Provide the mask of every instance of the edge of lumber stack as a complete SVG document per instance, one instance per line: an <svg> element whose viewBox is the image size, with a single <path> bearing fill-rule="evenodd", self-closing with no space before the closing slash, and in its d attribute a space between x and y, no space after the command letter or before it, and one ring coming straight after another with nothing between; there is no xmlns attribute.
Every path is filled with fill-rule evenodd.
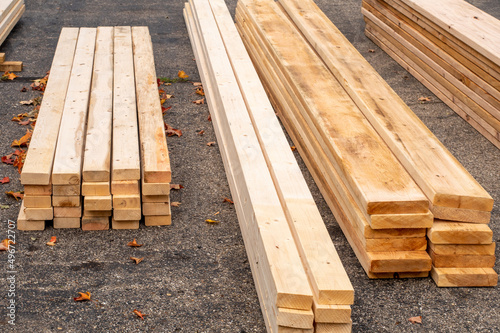
<svg viewBox="0 0 500 333"><path fill-rule="evenodd" d="M20 19L25 11L25 7L24 0L5 0L0 2L0 47L11 31ZM0 72L11 71L22 71L23 64L22 61L5 61L5 53L0 53Z"/></svg>
<svg viewBox="0 0 500 333"><path fill-rule="evenodd" d="M335 316L337 325L350 332L350 305L353 301L353 290L310 193L256 73L247 54L224 2L217 0L194 0L185 6L184 14L203 83L236 207L241 228L268 332L288 331L293 332L314 331L315 309L323 312L324 316L318 320L326 322ZM277 292L292 287L289 274L292 267L301 274L294 273L294 283L304 295L288 296L289 300L275 296ZM288 265L283 265L279 258L288 251ZM304 300L294 305L291 301L298 296ZM275 222L264 222L271 219Z"/></svg>

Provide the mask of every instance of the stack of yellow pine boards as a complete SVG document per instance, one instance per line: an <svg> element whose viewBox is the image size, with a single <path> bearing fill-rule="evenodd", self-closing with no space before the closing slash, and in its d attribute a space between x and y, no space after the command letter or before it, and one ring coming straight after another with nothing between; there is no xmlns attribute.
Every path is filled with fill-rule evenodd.
<svg viewBox="0 0 500 333"><path fill-rule="evenodd" d="M441 1L423 0L365 0L362 5L366 23L366 34L370 38L464 119L496 146L500 147L500 21L462 0L445 0Z"/></svg>
<svg viewBox="0 0 500 333"><path fill-rule="evenodd" d="M268 92L286 127L365 270L370 277L410 276L424 276L431 268L431 260L425 253L426 245L409 251L400 247L409 244L408 238L420 238L433 224L433 215L441 220L487 224L494 201L393 91L312 1L282 0L277 4L271 1L239 1L236 13L237 25ZM366 209L365 202L358 197L363 193L349 182L349 177L357 179L357 186L371 184L373 199L382 194L378 204L392 195L394 199L399 194L404 205L400 205L392 214L387 214L389 205L385 202L385 210L375 213ZM492 268L461 272L468 282L455 285L483 285L484 279L477 279L478 275L492 277L495 273ZM410 202L420 203L418 192L407 178L411 177L426 196L432 215L423 211L407 210ZM451 267L433 274L434 278L457 274ZM349 164L349 154L358 155L358 165ZM366 167L365 174L360 173L358 166Z"/></svg>
<svg viewBox="0 0 500 333"><path fill-rule="evenodd" d="M141 206L147 196L141 197L141 180L153 169L160 182L170 189L170 166L160 103L157 90L156 77L151 39L147 27L100 27L96 28L63 28L57 46L46 90L21 176L21 181L25 188L25 195L18 220L18 228L22 230L44 230L46 220L53 220L53 228L77 228L81 226L83 230L109 230L112 215L112 227L116 229L138 228L142 215ZM155 213L155 225L170 225L170 209ZM169 192L165 192L161 204L169 206ZM141 160L143 165L141 178ZM151 225L146 218L146 225Z"/></svg>
<svg viewBox="0 0 500 333"><path fill-rule="evenodd" d="M9 34L21 17L25 10L24 0L0 0L0 46L3 43ZM5 53L0 53L0 71L22 71L22 62L18 61L5 61Z"/></svg>
<svg viewBox="0 0 500 333"><path fill-rule="evenodd" d="M351 332L351 306L354 298L353 289L283 132L223 0L193 0L185 5L184 13L191 41L204 87L238 217L261 307L268 332Z"/></svg>

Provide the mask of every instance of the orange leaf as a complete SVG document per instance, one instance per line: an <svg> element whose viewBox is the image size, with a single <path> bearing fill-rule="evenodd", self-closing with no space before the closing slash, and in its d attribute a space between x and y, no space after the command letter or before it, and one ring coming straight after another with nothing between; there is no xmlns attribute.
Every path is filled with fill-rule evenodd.
<svg viewBox="0 0 500 333"><path fill-rule="evenodd" d="M170 184L170 188L175 190L179 190L185 187L181 186L183 185L177 184Z"/></svg>
<svg viewBox="0 0 500 333"><path fill-rule="evenodd" d="M182 131L178 129L176 129L172 127L165 122L164 124L165 128L165 132L167 136L172 136L177 135L178 137L182 136Z"/></svg>
<svg viewBox="0 0 500 333"><path fill-rule="evenodd" d="M18 192L9 191L4 193L6 194L13 197L18 201L18 199L21 199L21 201L24 197L24 192L22 191L23 192L18 191Z"/></svg>
<svg viewBox="0 0 500 333"><path fill-rule="evenodd" d="M171 202L171 206L175 207L179 207L181 204L181 202Z"/></svg>
<svg viewBox="0 0 500 333"><path fill-rule="evenodd" d="M189 76L182 70L181 69L178 73L178 77L182 79L187 79Z"/></svg>
<svg viewBox="0 0 500 333"><path fill-rule="evenodd" d="M9 80L13 80L18 77L17 75L11 72L5 72L3 76L4 77Z"/></svg>
<svg viewBox="0 0 500 333"><path fill-rule="evenodd" d="M221 221L209 219L206 219L205 222L213 224L218 223Z"/></svg>
<svg viewBox="0 0 500 333"><path fill-rule="evenodd" d="M135 264L139 264L142 260L143 261L144 258L142 258L130 257L131 260L135 261Z"/></svg>
<svg viewBox="0 0 500 333"><path fill-rule="evenodd" d="M418 317L413 317L409 318L409 321L413 324L417 324L415 323L422 324L422 316L416 316Z"/></svg>
<svg viewBox="0 0 500 333"><path fill-rule="evenodd" d="M233 203L235 202L230 199L226 197L226 198L223 199L223 202L227 202L231 204L235 204Z"/></svg>
<svg viewBox="0 0 500 333"><path fill-rule="evenodd" d="M81 292L77 292L81 295L78 297L74 297L74 301L91 301L91 293L87 291L86 293Z"/></svg>
<svg viewBox="0 0 500 333"><path fill-rule="evenodd" d="M143 246L143 244L139 244L137 243L135 237L134 240L128 243L127 245L131 247L139 247Z"/></svg>
<svg viewBox="0 0 500 333"><path fill-rule="evenodd" d="M204 130L200 130L198 133L198 135L201 135L199 136L203 135L205 131Z"/></svg>
<svg viewBox="0 0 500 333"><path fill-rule="evenodd" d="M11 145L12 147L19 146L17 147L27 146L31 138L33 132L28 129L26 132L26 134L18 140L14 140Z"/></svg>
<svg viewBox="0 0 500 333"><path fill-rule="evenodd" d="M291 146L291 150L294 151L297 149L296 146Z"/></svg>
<svg viewBox="0 0 500 333"><path fill-rule="evenodd" d="M431 98L429 97L421 97L417 100L423 103L426 102L431 101Z"/></svg>
<svg viewBox="0 0 500 333"><path fill-rule="evenodd" d="M205 99L204 98L197 100L193 101L194 104L198 104L199 105L201 104L205 104Z"/></svg>
<svg viewBox="0 0 500 333"><path fill-rule="evenodd" d="M207 120L210 121L212 121L211 116L209 113Z"/></svg>
<svg viewBox="0 0 500 333"><path fill-rule="evenodd" d="M217 142L214 141L213 142L209 142L205 144L208 146L212 146Z"/></svg>
<svg viewBox="0 0 500 333"><path fill-rule="evenodd" d="M193 85L196 86L200 86L203 84L200 82L193 82Z"/></svg>
<svg viewBox="0 0 500 333"><path fill-rule="evenodd" d="M26 113L21 113L23 114L19 114L11 119L13 121L17 121L17 122L21 121L24 117L28 117L28 114Z"/></svg>
<svg viewBox="0 0 500 333"><path fill-rule="evenodd" d="M57 242L57 238L56 236L52 236L49 242L46 243L46 245L51 246L55 246L56 240Z"/></svg>
<svg viewBox="0 0 500 333"><path fill-rule="evenodd" d="M369 49L368 52L373 53L375 53L375 50L373 49Z"/></svg>
<svg viewBox="0 0 500 333"><path fill-rule="evenodd" d="M8 154L10 155L2 156L1 158L1 162L3 163L12 165L14 162L13 158L12 160L11 158L13 154Z"/></svg>
<svg viewBox="0 0 500 333"><path fill-rule="evenodd" d="M140 318L143 320L144 320L144 316L147 316L147 314L144 314L139 311L140 310L134 309L133 312L135 314Z"/></svg>
<svg viewBox="0 0 500 333"><path fill-rule="evenodd" d="M4 177L4 178L0 180L1 185L2 184L9 183L10 181L9 177Z"/></svg>
<svg viewBox="0 0 500 333"><path fill-rule="evenodd" d="M0 244L0 251L8 251L11 244L14 245L16 244L11 240L9 239L4 239Z"/></svg>
<svg viewBox="0 0 500 333"><path fill-rule="evenodd" d="M206 96L205 95L203 88L204 87L199 87L196 89L196 93L202 96Z"/></svg>

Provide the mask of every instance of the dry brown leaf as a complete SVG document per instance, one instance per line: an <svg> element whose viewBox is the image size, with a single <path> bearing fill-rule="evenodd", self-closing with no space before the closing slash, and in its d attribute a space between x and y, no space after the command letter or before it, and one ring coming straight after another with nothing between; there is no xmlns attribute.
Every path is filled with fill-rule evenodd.
<svg viewBox="0 0 500 333"><path fill-rule="evenodd" d="M8 251L10 245L15 245L15 243L11 240L7 238L8 239L4 239L0 244L0 251Z"/></svg>
<svg viewBox="0 0 500 333"><path fill-rule="evenodd" d="M220 222L221 221L209 219L207 219L204 221L211 224L215 224Z"/></svg>
<svg viewBox="0 0 500 333"><path fill-rule="evenodd" d="M194 104L199 104L197 105L205 104L205 99L203 98L198 100L193 101Z"/></svg>
<svg viewBox="0 0 500 333"><path fill-rule="evenodd" d="M57 240L57 237L56 236L52 236L49 242L46 243L46 245L50 246L54 246L57 244L55 244Z"/></svg>
<svg viewBox="0 0 500 333"><path fill-rule="evenodd" d="M147 314L144 314L139 311L140 310L134 309L133 312L135 314L140 318L143 320L144 320L144 316L147 316Z"/></svg>
<svg viewBox="0 0 500 333"><path fill-rule="evenodd" d="M223 199L223 202L227 202L231 204L235 204L233 203L235 202L230 199L226 197L226 198Z"/></svg>
<svg viewBox="0 0 500 333"><path fill-rule="evenodd" d="M181 202L171 202L171 206L175 207L179 207L181 204Z"/></svg>
<svg viewBox="0 0 500 333"><path fill-rule="evenodd" d="M209 113L207 120L210 121L212 121L211 116Z"/></svg>
<svg viewBox="0 0 500 333"><path fill-rule="evenodd" d="M202 86L202 83L200 82L193 82L193 85L196 86Z"/></svg>
<svg viewBox="0 0 500 333"><path fill-rule="evenodd" d="M31 139L32 135L33 132L28 129L26 132L26 134L18 140L14 140L11 145L13 147L17 147L28 146Z"/></svg>
<svg viewBox="0 0 500 333"><path fill-rule="evenodd" d="M292 151L296 151L297 147L296 149L296 146L292 146L290 147Z"/></svg>
<svg viewBox="0 0 500 333"><path fill-rule="evenodd" d="M200 87L197 88L196 91L197 94L202 96L206 96L205 95L203 88L203 87L200 86Z"/></svg>
<svg viewBox="0 0 500 333"><path fill-rule="evenodd" d="M81 295L78 297L74 297L74 301L91 301L91 293L87 291L86 293L81 292L77 292Z"/></svg>
<svg viewBox="0 0 500 333"><path fill-rule="evenodd" d="M143 262L144 257L140 258L132 257L129 258L135 262L135 264L139 264L142 260Z"/></svg>
<svg viewBox="0 0 500 333"><path fill-rule="evenodd" d="M198 133L198 135L201 135L199 136L203 135L205 131L204 130L200 130Z"/></svg>
<svg viewBox="0 0 500 333"><path fill-rule="evenodd" d="M212 146L217 142L213 141L211 142L206 143L207 146Z"/></svg>
<svg viewBox="0 0 500 333"><path fill-rule="evenodd" d="M415 323L422 324L422 316L416 316L418 317L413 317L409 318L409 321L413 324L417 324Z"/></svg>
<svg viewBox="0 0 500 333"><path fill-rule="evenodd" d="M139 244L137 243L135 237L134 240L128 243L127 245L131 247L139 247L143 246L143 244Z"/></svg>
<svg viewBox="0 0 500 333"><path fill-rule="evenodd" d="M20 198L22 200L24 197L24 191L12 192L14 191L9 191L4 193L8 195L9 196L11 196L15 198L17 202Z"/></svg>
<svg viewBox="0 0 500 333"><path fill-rule="evenodd" d="M166 135L168 136L172 136L177 135L178 137L182 136L182 131L178 129L176 129L172 127L168 124L165 122L164 121L165 131Z"/></svg>
<svg viewBox="0 0 500 333"><path fill-rule="evenodd" d="M181 69L178 73L178 77L182 79L187 79L189 76L182 70Z"/></svg>
<svg viewBox="0 0 500 333"><path fill-rule="evenodd" d="M17 75L11 72L5 72L2 77L4 77L4 78L9 80L13 80L18 77Z"/></svg>
<svg viewBox="0 0 500 333"><path fill-rule="evenodd" d="M423 103L424 102L432 101L431 100L431 98L429 97L421 97L417 100Z"/></svg>
<svg viewBox="0 0 500 333"><path fill-rule="evenodd" d="M373 49L369 49L368 52L373 53L375 53L375 50Z"/></svg>
<svg viewBox="0 0 500 333"><path fill-rule="evenodd" d="M9 177L4 177L4 178L0 180L1 185L2 184L9 183L10 181Z"/></svg>
<svg viewBox="0 0 500 333"><path fill-rule="evenodd" d="M184 188L184 186L179 184L170 184L170 188L175 190L179 190L183 188Z"/></svg>

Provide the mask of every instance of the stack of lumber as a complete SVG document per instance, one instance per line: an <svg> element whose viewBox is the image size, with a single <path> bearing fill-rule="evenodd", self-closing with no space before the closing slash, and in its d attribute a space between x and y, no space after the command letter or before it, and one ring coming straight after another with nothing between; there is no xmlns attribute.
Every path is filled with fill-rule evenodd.
<svg viewBox="0 0 500 333"><path fill-rule="evenodd" d="M500 149L500 21L462 0L365 0L362 5L366 23L366 35L384 50L460 116Z"/></svg>
<svg viewBox="0 0 500 333"><path fill-rule="evenodd" d="M397 164L389 154L381 155L385 147L377 148L370 142L377 142L380 137L428 199L433 216L441 220L488 224L493 206L493 199L462 166L396 94L312 1L280 0L281 5L262 0L251 3L240 1L236 15L238 26L263 81L285 125L360 261L370 277L388 277L387 268L395 262L403 263L390 256L402 253L395 250L394 238L422 237L432 224L432 216L422 212L411 217L398 209L399 220L388 219L382 214L363 210L358 191L347 180L354 175L355 167L346 164L349 154L357 150L358 158L370 160L367 170L378 169L366 173L365 185L382 181L386 186L392 183L406 184L397 179ZM334 140L338 135L336 150L332 153L327 150L327 139ZM336 152L342 155L344 166L330 156ZM358 129L360 123L366 124L366 119L370 124L361 135ZM375 198L383 193L380 187L372 187ZM414 271L399 276L422 276L425 274ZM414 250L403 259L419 258ZM375 221L391 221L392 224L374 224ZM397 194L393 187L386 191L393 196ZM483 273L479 272L467 272L473 277ZM382 180L390 174L390 182ZM344 116L346 108L351 119ZM382 163L376 159L384 155ZM492 269L485 274L495 274ZM369 133L372 141L366 141ZM384 250L393 252L375 252Z"/></svg>
<svg viewBox="0 0 500 333"><path fill-rule="evenodd" d="M151 39L147 27L101 27L97 28L63 28L56 51L46 90L21 176L21 181L25 188L25 198L19 217L19 230L44 230L46 220L53 220L54 228L77 228L81 226L83 230L109 230L111 215L113 229L137 229L142 218L141 204L144 199L156 200L153 209L162 204L163 210L155 209L152 224L146 217L146 225L170 225L170 205L168 193L170 189L170 166L160 103L158 95ZM163 191L161 196L144 196L141 201L141 181L145 184L154 181ZM143 167L141 178L141 156Z"/></svg>
<svg viewBox="0 0 500 333"><path fill-rule="evenodd" d="M22 71L23 62L19 61L5 61L5 53L0 53L0 72L11 71Z"/></svg>
<svg viewBox="0 0 500 333"><path fill-rule="evenodd" d="M202 80L238 217L261 307L268 332L351 332L351 306L354 296L353 289L283 132L223 0L193 0L185 5L184 13L193 49Z"/></svg>
<svg viewBox="0 0 500 333"><path fill-rule="evenodd" d="M283 122L314 178L367 274L372 278L403 277L426 277L431 268L431 261L426 251L425 231L432 225L433 219L427 199L369 123L359 109L279 6L272 1L239 1L236 13L237 25L252 58Z"/></svg>
<svg viewBox="0 0 500 333"><path fill-rule="evenodd" d="M0 0L0 45L4 42L8 35L20 19L25 10L24 0Z"/></svg>

